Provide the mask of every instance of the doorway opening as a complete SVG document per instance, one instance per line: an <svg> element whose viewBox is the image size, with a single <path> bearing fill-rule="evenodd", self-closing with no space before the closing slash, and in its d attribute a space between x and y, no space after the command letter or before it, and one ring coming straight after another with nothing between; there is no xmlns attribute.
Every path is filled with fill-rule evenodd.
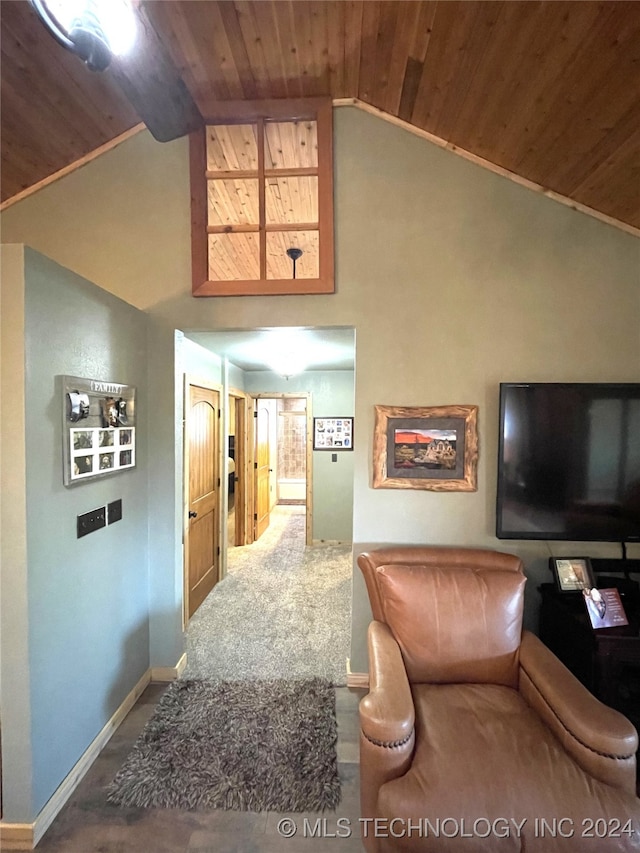
<svg viewBox="0 0 640 853"><path fill-rule="evenodd" d="M278 400L277 443L277 503L281 505L306 505L307 447L306 399L293 397Z"/></svg>
<svg viewBox="0 0 640 853"><path fill-rule="evenodd" d="M258 540L269 527L271 514L276 506L299 506L305 508L305 544L312 544L312 516L311 413L310 396L309 392L278 393L253 394L254 418L254 490L253 541Z"/></svg>
<svg viewBox="0 0 640 853"><path fill-rule="evenodd" d="M284 516L295 516L295 538L302 548L315 545L339 546L352 542L353 453L317 453L313 451L313 416L353 416L355 337L352 327L196 331L186 332L176 359L182 374L206 378L220 391L217 438L217 495L218 523L213 543L218 561L217 579L222 580L240 564L251 559L253 543L265 549L270 541L282 553L281 562L286 561L286 550L278 533ZM266 410L261 429L265 436L258 441L258 410ZM275 365L275 355L287 354L285 365ZM185 552L189 550L189 528L185 532ZM189 526L188 514L185 506L185 525ZM185 491L189 479L185 470Z"/></svg>
<svg viewBox="0 0 640 853"><path fill-rule="evenodd" d="M243 392L229 391L229 416L226 440L227 444L227 547L231 548L247 544L247 502L249 494L247 472L247 398Z"/></svg>

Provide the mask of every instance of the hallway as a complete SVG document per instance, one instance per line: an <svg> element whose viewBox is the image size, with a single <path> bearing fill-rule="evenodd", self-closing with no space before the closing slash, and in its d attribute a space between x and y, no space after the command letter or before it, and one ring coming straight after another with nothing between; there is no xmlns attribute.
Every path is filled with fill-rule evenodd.
<svg viewBox="0 0 640 853"><path fill-rule="evenodd" d="M362 849L358 834L359 798L357 704L363 692L340 686L346 684L346 659L349 652L351 593L351 548L347 546L304 546L305 506L275 506L267 532L254 544L229 550L228 576L217 584L191 620L187 633L188 666L182 678L251 679L326 677L335 683L338 727L338 766L343 796L337 811L325 813L332 827L339 816L354 828L351 838L298 839L286 849L312 848L317 851ZM124 761L166 685L151 684L87 774L38 847L44 853L136 853L143 849L159 853L261 853L283 850L287 843L278 833L278 822L283 816L277 812L198 811L152 808L123 808L107 803L105 788ZM301 827L305 818L314 823L317 816L305 813L292 816Z"/></svg>
<svg viewBox="0 0 640 853"><path fill-rule="evenodd" d="M278 505L273 510L269 527L260 539L251 545L228 549L228 576L218 583L192 618L187 629L187 668L183 677L235 680L250 679L325 677L337 686L346 685L346 661L349 654L352 562L350 546L305 546L305 506Z"/></svg>

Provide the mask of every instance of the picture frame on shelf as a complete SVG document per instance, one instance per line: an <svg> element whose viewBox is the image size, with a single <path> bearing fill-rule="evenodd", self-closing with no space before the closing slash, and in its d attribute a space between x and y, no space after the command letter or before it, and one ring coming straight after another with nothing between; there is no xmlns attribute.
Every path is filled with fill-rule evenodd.
<svg viewBox="0 0 640 853"><path fill-rule="evenodd" d="M549 561L556 583L559 592L565 593L576 592L581 592L586 589L591 589L596 586L595 577L590 559L586 557L552 557Z"/></svg>

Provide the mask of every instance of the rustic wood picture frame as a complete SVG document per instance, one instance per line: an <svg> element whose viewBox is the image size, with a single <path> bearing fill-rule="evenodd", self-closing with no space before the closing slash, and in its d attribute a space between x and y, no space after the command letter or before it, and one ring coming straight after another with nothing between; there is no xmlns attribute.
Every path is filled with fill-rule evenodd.
<svg viewBox="0 0 640 853"><path fill-rule="evenodd" d="M477 491L478 440L477 431L478 406L472 405L460 405L433 407L395 407L376 405L373 453L373 488L418 489L437 491Z"/></svg>

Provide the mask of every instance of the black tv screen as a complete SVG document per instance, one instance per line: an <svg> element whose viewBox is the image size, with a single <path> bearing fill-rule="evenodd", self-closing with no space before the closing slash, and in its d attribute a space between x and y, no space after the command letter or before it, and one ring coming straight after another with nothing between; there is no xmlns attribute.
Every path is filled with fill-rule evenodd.
<svg viewBox="0 0 640 853"><path fill-rule="evenodd" d="M498 474L496 535L502 539L532 539L629 542L640 541L640 384L582 383L503 383L500 387L500 432Z"/></svg>

